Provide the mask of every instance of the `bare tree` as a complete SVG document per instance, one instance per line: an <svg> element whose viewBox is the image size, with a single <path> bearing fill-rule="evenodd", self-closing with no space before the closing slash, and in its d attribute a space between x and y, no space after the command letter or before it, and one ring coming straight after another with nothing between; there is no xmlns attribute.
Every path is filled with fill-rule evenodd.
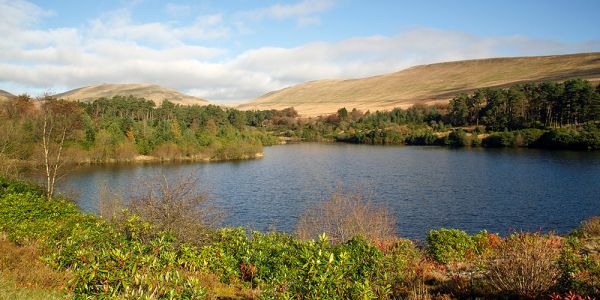
<svg viewBox="0 0 600 300"><path fill-rule="evenodd" d="M142 219L151 223L160 231L172 231L180 241L198 243L205 241L208 237L209 229L219 223L223 216L223 211L210 203L209 193L201 189L200 179L192 175L184 176L176 176L170 178L163 174L155 175L143 179L129 195L126 206L131 213L139 215Z"/></svg>
<svg viewBox="0 0 600 300"><path fill-rule="evenodd" d="M40 141L41 155L39 163L45 178L46 193L49 201L53 198L57 181L65 174L65 161L63 155L66 140L72 136L81 126L81 108L74 102L57 101L47 96L41 100L42 107L40 111Z"/></svg>
<svg viewBox="0 0 600 300"><path fill-rule="evenodd" d="M62 154L67 128L64 126L58 129L58 142L53 139L54 130L55 130L53 122L48 120L48 115L44 113L43 120L43 126L42 141L44 165L46 180L46 193L49 201L51 200L54 194L56 182L59 172L63 165Z"/></svg>
<svg viewBox="0 0 600 300"><path fill-rule="evenodd" d="M318 206L308 209L299 219L296 229L296 235L302 239L313 239L324 232L333 243L344 242L356 236L361 236L373 242L394 239L396 236L395 231L396 223L393 217L386 208L379 206L375 206L372 202L372 197L364 192L345 191L340 187L330 198L324 201Z"/></svg>

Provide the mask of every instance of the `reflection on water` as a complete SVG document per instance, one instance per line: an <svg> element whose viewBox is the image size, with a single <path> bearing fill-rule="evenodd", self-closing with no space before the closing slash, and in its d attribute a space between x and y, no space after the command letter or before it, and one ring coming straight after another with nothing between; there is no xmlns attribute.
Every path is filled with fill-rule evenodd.
<svg viewBox="0 0 600 300"><path fill-rule="evenodd" d="M88 212L96 212L99 193L107 187L128 191L138 178L157 172L198 176L217 203L228 211L224 225L241 225L260 230L274 229L291 232L300 213L330 195L338 186L367 188L371 190L377 203L386 205L397 216L399 233L405 237L422 239L429 229L443 227L458 228L472 232L484 229L502 234L511 229L570 231L583 219L592 215L600 215L600 152L543 151L524 149L454 149L439 147L391 147L337 144L293 144L265 148L265 158L258 160L214 163L178 164L122 165L97 166L81 169L67 177L60 188L79 191L79 205Z"/></svg>

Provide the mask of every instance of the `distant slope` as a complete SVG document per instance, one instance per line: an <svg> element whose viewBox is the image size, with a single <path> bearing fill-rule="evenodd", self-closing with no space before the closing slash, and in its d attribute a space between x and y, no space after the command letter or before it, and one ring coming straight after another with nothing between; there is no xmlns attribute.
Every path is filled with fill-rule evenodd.
<svg viewBox="0 0 600 300"><path fill-rule="evenodd" d="M594 81L600 81L600 52L591 53L552 56L499 58L459 61L418 66L397 72L384 75L352 80L320 80L305 83L269 93L238 107L242 109L280 109L292 106L301 114L311 116L334 112L343 106L349 109L356 108L364 110L383 110L395 107L408 107L418 103L426 103L446 102L459 92L468 92L478 88L507 86L517 83L544 81L561 81L574 78L582 78Z"/></svg>
<svg viewBox="0 0 600 300"><path fill-rule="evenodd" d="M3 90L0 90L0 101L3 101L13 97L15 96L10 93Z"/></svg>
<svg viewBox="0 0 600 300"><path fill-rule="evenodd" d="M152 84L100 84L98 85L93 85L76 89L59 94L54 95L56 98L77 101L92 101L102 97L110 98L117 95L126 96L130 95L155 101L158 105L165 99L177 104L190 105L194 104L205 105L209 102L200 98L183 94L175 90Z"/></svg>

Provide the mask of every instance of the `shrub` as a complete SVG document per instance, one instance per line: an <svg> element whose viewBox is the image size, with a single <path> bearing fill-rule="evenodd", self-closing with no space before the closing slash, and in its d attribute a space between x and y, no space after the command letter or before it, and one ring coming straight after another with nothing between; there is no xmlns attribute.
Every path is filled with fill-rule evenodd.
<svg viewBox="0 0 600 300"><path fill-rule="evenodd" d="M579 228L579 230L584 237L600 237L600 216L594 216L582 222Z"/></svg>
<svg viewBox="0 0 600 300"><path fill-rule="evenodd" d="M559 128L557 129L553 129L544 133L533 145L537 147L548 148L560 149L575 148L578 142L578 134L576 130L563 128Z"/></svg>
<svg viewBox="0 0 600 300"><path fill-rule="evenodd" d="M134 144L127 142L125 143L120 144L116 147L115 154L115 159L119 160L120 161L128 161L134 159L138 154L137 152Z"/></svg>
<svg viewBox="0 0 600 300"><path fill-rule="evenodd" d="M193 176L184 176L169 179L164 175L154 175L142 180L137 186L137 190L132 191L127 202L127 207L131 213L138 215L144 220L154 225L158 231L172 231L180 241L196 243L207 240L208 228L217 224L222 216L222 212L214 206L209 205L209 198L207 193L199 190L199 180Z"/></svg>
<svg viewBox="0 0 600 300"><path fill-rule="evenodd" d="M406 144L413 145L433 145L437 143L438 137L434 135L432 131L426 131L424 132L414 132L409 135L405 140Z"/></svg>
<svg viewBox="0 0 600 300"><path fill-rule="evenodd" d="M475 254L480 255L486 254L498 248L502 245L502 238L497 234L488 233L486 230L484 230L476 234L472 235L472 239L474 244L474 250Z"/></svg>
<svg viewBox="0 0 600 300"><path fill-rule="evenodd" d="M589 239L581 240L574 235L570 235L565 240L564 246L560 254L559 265L562 273L559 282L559 290L562 292L575 292L582 295L600 295L600 260L591 253L586 248L585 242L589 241Z"/></svg>
<svg viewBox="0 0 600 300"><path fill-rule="evenodd" d="M519 146L528 146L532 144L536 141L543 135L544 131L540 129L525 129L518 131L516 134L519 141L520 142L516 145Z"/></svg>
<svg viewBox="0 0 600 300"><path fill-rule="evenodd" d="M369 196L363 193L353 192L345 192L340 189L331 196L331 198L323 202L319 205L306 211L299 219L296 229L296 235L302 239L314 239L324 232L334 244L346 241L356 236L361 236L371 241L389 240L395 238L395 220L386 208L375 206Z"/></svg>
<svg viewBox="0 0 600 300"><path fill-rule="evenodd" d="M161 159L168 160L176 159L181 157L182 156L182 152L177 144L169 142L167 142L156 147L151 153L152 155Z"/></svg>
<svg viewBox="0 0 600 300"><path fill-rule="evenodd" d="M547 293L558 283L561 271L557 262L561 249L561 239L553 235L542 236L538 233L515 233L507 237L495 253L489 257L486 264L487 276L487 283L498 292L506 295L533 298L539 297Z"/></svg>
<svg viewBox="0 0 600 300"><path fill-rule="evenodd" d="M450 145L456 147L460 147L469 146L470 144L470 140L463 129L457 129L459 130L454 130L450 133L448 137Z"/></svg>
<svg viewBox="0 0 600 300"><path fill-rule="evenodd" d="M427 236L427 244L428 242L427 252L435 259L440 262L445 263L457 261L464 261L467 257L467 255L472 255L475 244L470 236L466 232L455 229L448 229L442 228L438 230L430 230Z"/></svg>
<svg viewBox="0 0 600 300"><path fill-rule="evenodd" d="M482 145L485 147L509 147L514 145L515 143L515 138L513 133L511 132L495 132L497 133L493 133L486 137L482 140Z"/></svg>

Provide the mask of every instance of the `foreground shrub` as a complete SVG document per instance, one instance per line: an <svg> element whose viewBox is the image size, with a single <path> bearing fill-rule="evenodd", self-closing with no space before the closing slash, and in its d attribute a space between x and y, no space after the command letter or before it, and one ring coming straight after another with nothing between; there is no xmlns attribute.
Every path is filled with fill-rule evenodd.
<svg viewBox="0 0 600 300"><path fill-rule="evenodd" d="M543 236L538 233L514 233L506 238L494 254L487 259L487 283L499 293L504 295L532 298L537 298L549 292L558 282L561 272L557 261L561 251L561 239L553 235Z"/></svg>
<svg viewBox="0 0 600 300"><path fill-rule="evenodd" d="M456 261L464 261L468 254L473 254L473 249L475 248L475 244L470 236L466 232L455 229L447 229L443 228L438 230L430 230L427 236L427 241L428 245L427 250L430 255L439 262L446 263Z"/></svg>
<svg viewBox="0 0 600 300"><path fill-rule="evenodd" d="M301 216L296 227L296 235L301 239L314 239L323 233L327 235L333 243L337 243L346 241L356 236L361 236L373 242L394 239L396 223L389 211L383 207L375 206L367 194L355 192L346 192L338 190L330 198L319 205L310 209Z"/></svg>
<svg viewBox="0 0 600 300"><path fill-rule="evenodd" d="M132 214L140 216L142 220L150 223L159 231L168 231L173 233L178 240L185 242L197 243L208 240L209 228L219 223L222 216L221 211L209 203L208 193L199 189L200 185L199 179L193 176L169 177L162 175L154 175L141 180L141 183L137 184L138 188L131 193L126 206Z"/></svg>
<svg viewBox="0 0 600 300"><path fill-rule="evenodd" d="M594 216L582 222L579 229L580 233L585 237L600 237L600 216Z"/></svg>
<svg viewBox="0 0 600 300"><path fill-rule="evenodd" d="M585 238L581 239L574 235L565 238L564 246L560 255L559 263L562 273L559 282L559 291L564 292L574 292L581 295L592 296L600 296L600 257L597 253L593 253L589 249L591 245L597 252L600 248L594 238Z"/></svg>

